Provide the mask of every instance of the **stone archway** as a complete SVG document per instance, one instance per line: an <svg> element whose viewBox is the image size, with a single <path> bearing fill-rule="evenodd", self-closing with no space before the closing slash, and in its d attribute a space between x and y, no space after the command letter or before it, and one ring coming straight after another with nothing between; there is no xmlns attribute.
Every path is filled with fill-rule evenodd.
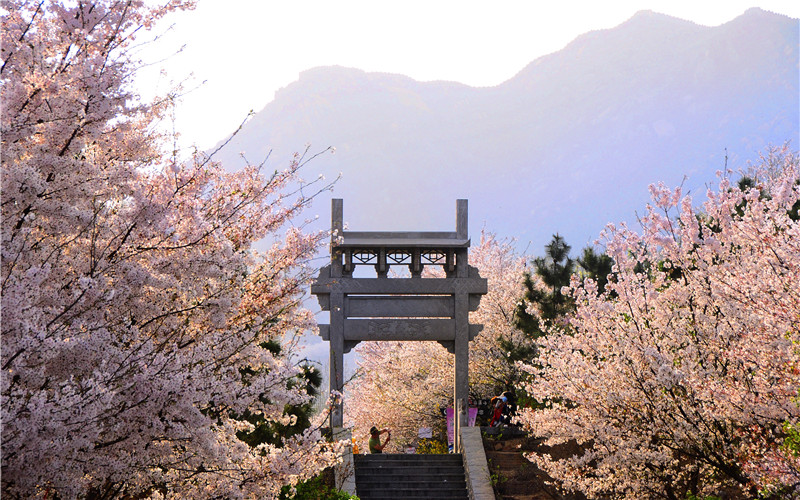
<svg viewBox="0 0 800 500"><path fill-rule="evenodd" d="M317 297L323 311L330 311L330 323L319 325L321 338L330 342L330 391L343 392L343 355L361 341L437 341L455 355L454 407L457 411L455 448L459 449L459 429L465 422L469 386L468 367L468 343L482 329L482 325L469 325L468 313L477 309L482 295L487 294L487 280L480 277L478 270L468 265L468 201L463 199L457 200L455 232L360 232L343 230L343 200L332 199L332 213L331 262L323 268L310 291ZM422 278L422 271L425 265L443 266L446 278ZM408 265L411 278L388 278L388 272L391 265ZM331 429L341 428L343 424L343 401L330 414ZM376 275L369 278L355 278L352 273L357 266L374 266Z"/></svg>

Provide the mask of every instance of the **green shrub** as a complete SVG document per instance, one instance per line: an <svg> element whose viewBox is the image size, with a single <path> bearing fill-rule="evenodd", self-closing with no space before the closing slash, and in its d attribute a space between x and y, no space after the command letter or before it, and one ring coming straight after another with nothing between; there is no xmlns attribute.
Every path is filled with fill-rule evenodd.
<svg viewBox="0 0 800 500"><path fill-rule="evenodd" d="M416 450L416 454L448 454L448 447L446 443L440 440L436 439L423 438L418 442Z"/></svg>
<svg viewBox="0 0 800 500"><path fill-rule="evenodd" d="M329 484L332 480L332 474L328 474L324 473L308 480L297 484L294 495L291 495L291 486L283 486L278 500L358 500L358 497L339 490Z"/></svg>

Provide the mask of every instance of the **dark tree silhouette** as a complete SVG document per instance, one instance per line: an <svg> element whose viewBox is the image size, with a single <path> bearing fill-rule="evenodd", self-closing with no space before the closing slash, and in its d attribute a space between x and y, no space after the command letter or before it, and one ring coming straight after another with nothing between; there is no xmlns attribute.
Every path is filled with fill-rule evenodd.
<svg viewBox="0 0 800 500"><path fill-rule="evenodd" d="M599 293L603 293L611 275L614 262L612 258L605 253L599 254L591 247L586 247L583 251L583 256L576 261L584 271L585 276L594 280L597 284Z"/></svg>

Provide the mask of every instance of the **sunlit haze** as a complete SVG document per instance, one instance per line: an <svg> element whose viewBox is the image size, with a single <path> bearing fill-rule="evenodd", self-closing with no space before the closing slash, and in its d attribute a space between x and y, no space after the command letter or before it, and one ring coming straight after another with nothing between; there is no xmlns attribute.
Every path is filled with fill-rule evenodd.
<svg viewBox="0 0 800 500"><path fill-rule="evenodd" d="M169 20L175 27L145 55L149 62L165 57L163 64L155 64L138 80L143 96L166 89L170 81L157 79L158 69L164 67L171 82L187 79L185 89L191 89L176 112L176 126L182 135L181 144L208 148L234 130L250 110L258 111L273 99L275 91L297 80L300 72L318 66L337 65L371 71L403 74L420 81L443 80L460 82L472 86L493 86L507 80L536 58L559 50L582 33L615 27L641 10L650 10L709 26L724 24L753 6L800 19L800 2L789 0L767 1L683 1L543 2L518 1L490 2L441 0L437 1L291 1L201 0L196 10L177 14ZM184 45L183 52L167 57Z"/></svg>

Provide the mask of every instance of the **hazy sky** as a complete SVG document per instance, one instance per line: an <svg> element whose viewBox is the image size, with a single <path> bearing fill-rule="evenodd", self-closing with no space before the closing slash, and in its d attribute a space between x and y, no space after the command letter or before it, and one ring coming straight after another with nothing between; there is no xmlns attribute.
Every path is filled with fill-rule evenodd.
<svg viewBox="0 0 800 500"><path fill-rule="evenodd" d="M338 65L372 71L403 74L420 81L451 80L474 86L492 86L509 79L535 58L559 50L583 32L616 27L640 10L651 10L710 26L722 25L754 6L800 19L800 0L747 1L741 0L540 1L402 0L199 0L197 9L172 16L173 29L155 46L159 53L145 55L151 61L165 56L185 44L183 51L166 59L164 66L171 80L177 81L193 75L185 87L193 89L177 110L177 129L183 134L183 145L195 144L204 150L231 133L251 109L257 112L273 99L275 91L295 81L303 70L322 65ZM155 70L140 79L141 92L147 96L154 88L165 88L166 80L157 81Z"/></svg>

